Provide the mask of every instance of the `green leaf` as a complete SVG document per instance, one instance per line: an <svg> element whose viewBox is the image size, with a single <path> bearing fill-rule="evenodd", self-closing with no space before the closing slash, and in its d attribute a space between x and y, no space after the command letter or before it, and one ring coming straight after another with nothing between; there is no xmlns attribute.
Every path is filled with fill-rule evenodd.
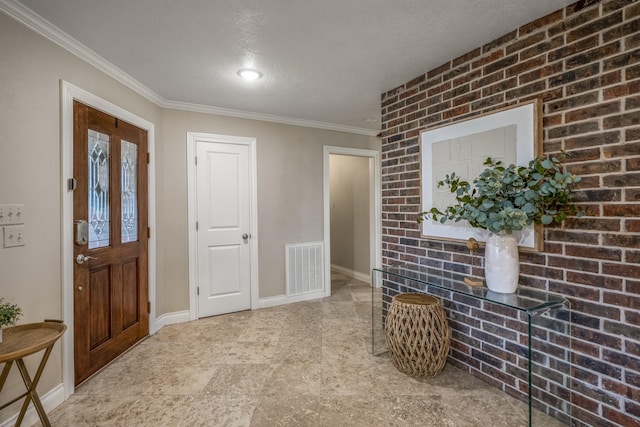
<svg viewBox="0 0 640 427"><path fill-rule="evenodd" d="M554 165L552 161L548 159L546 159L541 162L541 166L545 169L549 169L553 167Z"/></svg>
<svg viewBox="0 0 640 427"><path fill-rule="evenodd" d="M494 206L495 203L491 200L485 199L484 201L483 199L482 206L483 208L488 209Z"/></svg>

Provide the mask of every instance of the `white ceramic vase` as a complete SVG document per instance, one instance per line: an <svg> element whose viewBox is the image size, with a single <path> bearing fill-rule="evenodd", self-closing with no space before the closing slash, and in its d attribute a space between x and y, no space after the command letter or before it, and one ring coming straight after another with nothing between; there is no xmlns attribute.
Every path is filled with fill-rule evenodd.
<svg viewBox="0 0 640 427"><path fill-rule="evenodd" d="M491 233L487 239L485 249L485 279L489 290L498 293L506 294L515 292L518 286L519 272L519 258L517 241L514 235L508 234L495 234Z"/></svg>

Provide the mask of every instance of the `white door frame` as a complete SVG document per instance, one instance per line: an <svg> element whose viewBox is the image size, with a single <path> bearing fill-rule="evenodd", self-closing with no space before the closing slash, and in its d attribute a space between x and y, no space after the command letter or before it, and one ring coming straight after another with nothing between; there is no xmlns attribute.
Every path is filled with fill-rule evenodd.
<svg viewBox="0 0 640 427"><path fill-rule="evenodd" d="M62 295L62 316L68 331L62 338L62 370L65 401L75 391L74 370L74 299L73 218L73 191L68 189L68 179L73 177L73 101L76 100L134 125L147 131L148 139L148 150L150 162L148 166L148 225L152 231L148 243L148 285L150 306L149 321L149 333L153 334L156 330L156 237L155 170L155 137L154 124L103 99L65 81L61 80L61 194L61 240L62 244L61 265Z"/></svg>
<svg viewBox="0 0 640 427"><path fill-rule="evenodd" d="M325 269L325 296L330 296L331 290L330 215L330 155L334 154L339 155L345 155L370 158L374 163L373 186L370 186L370 193L372 193L373 207L373 212L371 212L370 231L370 269L377 268L382 266L381 235L382 230L381 223L381 156L379 151L373 150L331 146L324 146L323 164L324 222Z"/></svg>
<svg viewBox="0 0 640 427"><path fill-rule="evenodd" d="M196 219L197 205L196 192L196 165L195 160L197 141L245 145L249 147L250 199L250 231L251 237L250 241L251 285L251 309L258 307L259 300L258 279L258 243L257 198L257 172L256 139L254 138L192 132L187 132L187 164L188 186L188 231L189 249L188 253L189 261L189 299L190 303L189 314L190 321L198 319L197 270L197 242Z"/></svg>

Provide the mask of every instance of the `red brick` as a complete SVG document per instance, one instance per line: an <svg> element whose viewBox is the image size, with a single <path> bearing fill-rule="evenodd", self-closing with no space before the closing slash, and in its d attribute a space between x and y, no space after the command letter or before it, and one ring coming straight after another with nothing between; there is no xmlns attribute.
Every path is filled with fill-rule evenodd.
<svg viewBox="0 0 640 427"><path fill-rule="evenodd" d="M484 87L481 93L483 97L488 97L497 93L504 92L508 89L512 88L517 87L517 77L512 78L507 80L501 80L496 84L489 86Z"/></svg>
<svg viewBox="0 0 640 427"><path fill-rule="evenodd" d="M636 204L616 204L612 205L603 205L603 214L606 216L633 217L640 216L640 205Z"/></svg>
<svg viewBox="0 0 640 427"><path fill-rule="evenodd" d="M587 92L607 86L613 85L622 81L622 72L619 70L606 74L600 74L599 76L577 82L566 87L565 89L566 93L570 96L578 93Z"/></svg>
<svg viewBox="0 0 640 427"><path fill-rule="evenodd" d="M636 95L638 96L631 96L625 99L624 102L624 109L628 111L633 110L640 108L640 95Z"/></svg>
<svg viewBox="0 0 640 427"><path fill-rule="evenodd" d="M619 249L615 249L599 247L566 245L565 249L568 256L584 257L589 258L606 260L613 261L621 261L622 257L622 251Z"/></svg>
<svg viewBox="0 0 640 427"><path fill-rule="evenodd" d="M460 56L452 61L452 67L456 67L464 63L468 62L477 57L481 55L481 50L482 49L478 48Z"/></svg>
<svg viewBox="0 0 640 427"><path fill-rule="evenodd" d="M621 140L621 135L620 131L611 131L597 134L565 139L565 148L568 150L579 148L584 148L594 146L613 144L619 143Z"/></svg>
<svg viewBox="0 0 640 427"><path fill-rule="evenodd" d="M524 84L543 78L556 74L562 71L563 67L561 63L555 63L550 65L542 67L537 68L529 72L521 73L518 77L520 84Z"/></svg>
<svg viewBox="0 0 640 427"><path fill-rule="evenodd" d="M539 30L541 28L562 20L563 16L563 11L564 10L560 9L536 20L522 26L518 30L520 36Z"/></svg>
<svg viewBox="0 0 640 427"><path fill-rule="evenodd" d="M485 66L485 65L496 61L504 57L504 51L502 50L498 50L477 60L472 62L471 65L472 69L480 68L481 67Z"/></svg>
<svg viewBox="0 0 640 427"><path fill-rule="evenodd" d="M612 26L621 23L623 18L621 11L614 13L606 16L600 19L593 21L586 25L580 27L575 30L571 31L566 35L567 39L567 42L572 42L599 32L604 29L610 28Z"/></svg>
<svg viewBox="0 0 640 427"><path fill-rule="evenodd" d="M603 148L603 154L606 158L623 157L636 156L640 155L640 141L635 143L630 143L611 145Z"/></svg>
<svg viewBox="0 0 640 427"><path fill-rule="evenodd" d="M625 163L626 165L626 170L629 171L640 171L640 158L635 158L631 159L627 159Z"/></svg>
<svg viewBox="0 0 640 427"><path fill-rule="evenodd" d="M521 38L514 42L506 46L506 54L508 55L515 52L522 50L532 45L540 42L546 39L546 35L544 32L538 32L528 37Z"/></svg>
<svg viewBox="0 0 640 427"><path fill-rule="evenodd" d="M433 77L443 73L451 69L451 62L448 62L432 70L427 73L427 77L428 79L432 79Z"/></svg>
<svg viewBox="0 0 640 427"><path fill-rule="evenodd" d="M610 304L622 307L637 309L640 309L640 297L632 297L627 294L623 293L617 293L605 292L603 295L603 302L606 304Z"/></svg>
<svg viewBox="0 0 640 427"><path fill-rule="evenodd" d="M562 257L558 257L548 256L548 265L555 267L560 267L564 269L582 271L596 273L599 271L599 263L595 261L586 261L583 259L572 258Z"/></svg>
<svg viewBox="0 0 640 427"><path fill-rule="evenodd" d="M603 103L571 111L565 113L565 122L568 123L575 121L579 121L597 117L609 115L620 112L620 101L614 101L616 102Z"/></svg>
<svg viewBox="0 0 640 427"><path fill-rule="evenodd" d="M603 99L607 100L615 98L623 97L631 94L640 93L640 81L636 81L630 82L624 84L609 88L603 90Z"/></svg>
<svg viewBox="0 0 640 427"><path fill-rule="evenodd" d="M607 59L603 61L603 71L607 71L612 70L617 68L626 67L633 64L640 62L640 51L638 48L637 50L625 52L620 55Z"/></svg>
<svg viewBox="0 0 640 427"><path fill-rule="evenodd" d="M603 35L603 40L606 42L626 36L632 34L636 34L640 29L640 20L637 19L632 21L626 22L624 24L604 32Z"/></svg>
<svg viewBox="0 0 640 427"><path fill-rule="evenodd" d="M406 89L407 88L411 88L417 85L418 85L426 80L426 75L422 74L424 75L419 76L405 84Z"/></svg>
<svg viewBox="0 0 640 427"><path fill-rule="evenodd" d="M547 61L550 63L563 59L580 52L597 47L599 42L599 39L597 35L591 36L591 38L570 44L561 44L562 47L552 51L548 52L547 57Z"/></svg>
<svg viewBox="0 0 640 427"><path fill-rule="evenodd" d="M483 53L485 53L504 45L517 37L517 30L513 30L513 31L502 36L484 45L482 48Z"/></svg>
<svg viewBox="0 0 640 427"><path fill-rule="evenodd" d="M427 95L430 97L435 96L433 95L439 94L446 91L451 89L452 85L451 81L448 81L438 86L430 88L427 92Z"/></svg>
<svg viewBox="0 0 640 427"><path fill-rule="evenodd" d="M600 161L602 162L571 165L570 164L567 168L568 171L579 176L593 174L603 174L620 171L622 166L620 161Z"/></svg>
<svg viewBox="0 0 640 427"><path fill-rule="evenodd" d="M517 63L518 61L518 56L514 54L515 55L508 56L497 61L488 64L483 67L483 75L488 75L493 73L499 70L502 70Z"/></svg>
<svg viewBox="0 0 640 427"><path fill-rule="evenodd" d="M563 20L564 27L561 28L567 30L583 24L600 16L598 6L601 0L586 0L571 4L565 8L567 19Z"/></svg>
<svg viewBox="0 0 640 427"><path fill-rule="evenodd" d="M609 0L605 2L604 2L602 6L603 14L625 8L627 6L634 3L634 2L638 0Z"/></svg>
<svg viewBox="0 0 640 427"><path fill-rule="evenodd" d="M620 175L609 175L604 177L603 184L606 187L622 187L631 186L635 187L640 186L640 173L628 173Z"/></svg>

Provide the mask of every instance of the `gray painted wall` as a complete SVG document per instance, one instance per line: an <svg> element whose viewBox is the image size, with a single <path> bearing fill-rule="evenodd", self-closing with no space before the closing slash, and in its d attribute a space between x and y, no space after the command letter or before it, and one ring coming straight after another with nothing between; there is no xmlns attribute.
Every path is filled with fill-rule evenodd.
<svg viewBox="0 0 640 427"><path fill-rule="evenodd" d="M323 240L322 145L336 145L379 150L379 142L376 138L346 133L163 109L46 39L0 12L0 174L0 202L25 204L26 246L0 250L0 296L23 307L24 315L20 323L40 322L45 318L62 318L61 245L61 202L60 79L64 80L156 124L156 175L157 249L157 315L188 309L186 132L193 131L253 137L257 138L260 293L261 297L284 294L284 244ZM57 344L41 380L39 390L42 396L62 382L62 347ZM15 396L23 391L21 380L14 369L2 393ZM18 410L13 408L0 413L0 424ZM26 361L32 366L35 359Z"/></svg>

